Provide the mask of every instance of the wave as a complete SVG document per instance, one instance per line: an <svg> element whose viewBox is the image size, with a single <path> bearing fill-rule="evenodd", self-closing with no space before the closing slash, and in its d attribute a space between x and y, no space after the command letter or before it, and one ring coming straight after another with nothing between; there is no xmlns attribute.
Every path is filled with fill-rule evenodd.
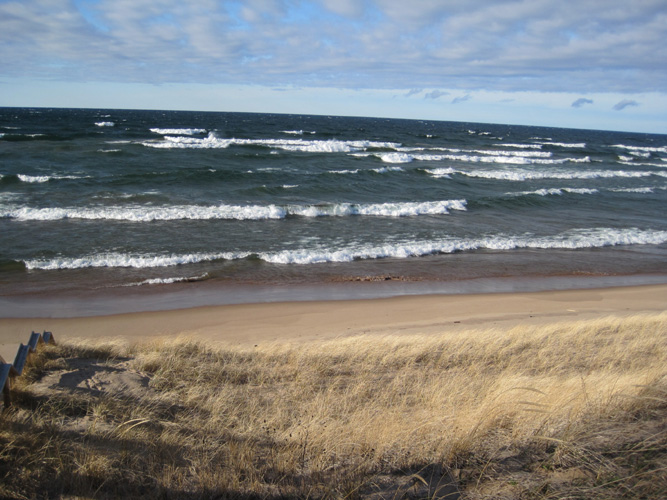
<svg viewBox="0 0 667 500"><path fill-rule="evenodd" d="M396 153L374 154L385 161L400 163L407 163L414 160L423 161L442 161L446 160L463 162L468 163L491 163L521 165L531 165L535 164L546 165L556 165L568 163L590 163L592 159L588 156L577 158L572 157L556 159L549 158L552 153L544 152L514 152L494 151L490 152L482 151L478 151L485 154L416 154Z"/></svg>
<svg viewBox="0 0 667 500"><path fill-rule="evenodd" d="M381 245L350 245L344 248L327 250L308 248L256 253L249 252L197 253L178 255L152 255L109 253L76 257L61 257L49 259L35 259L24 262L27 269L56 270L109 267L153 268L166 267L222 260L238 260L250 258L257 258L269 263L288 265L295 264L301 265L389 258L407 258L431 255L483 250L508 251L520 249L548 250L553 249L575 250L624 245L657 245L667 242L667 231L637 229L591 228L572 230L550 236L537 236L528 234L514 235L500 235L467 239L445 239L429 241L414 241Z"/></svg>
<svg viewBox="0 0 667 500"><path fill-rule="evenodd" d="M403 152L373 153L355 154L355 156L364 156L373 155L388 163L409 163L414 160L423 161L434 161L451 160L469 162L516 164L559 164L569 162L590 162L590 157L580 158L570 158L551 160L544 160L553 156L553 152L531 151L476 150L466 152L475 154L409 154L407 148L403 148ZM465 151L454 149L438 148L455 153L465 152Z"/></svg>
<svg viewBox="0 0 667 500"><path fill-rule="evenodd" d="M182 206L148 207L139 206L121 207L77 208L38 208L24 207L0 211L0 218L9 218L24 221L49 221L69 219L106 220L137 222L184 220L252 220L283 219L289 216L316 217L337 216L372 216L399 217L425 215L447 215L452 210L466 211L466 200L446 200L444 201L380 203L381 204L357 204L347 203L312 205L251 205L247 206L231 205L207 206L188 205Z"/></svg>
<svg viewBox="0 0 667 500"><path fill-rule="evenodd" d="M620 144L616 144L611 147L624 149L628 150L632 152L638 152L659 153L667 153L667 146L652 147L640 146L628 145Z"/></svg>
<svg viewBox="0 0 667 500"><path fill-rule="evenodd" d="M513 143L501 143L500 145L504 147L509 147L523 149L540 149L542 148L542 144L535 144Z"/></svg>
<svg viewBox="0 0 667 500"><path fill-rule="evenodd" d="M548 170L543 171L521 170L476 170L472 171L449 168L425 169L428 174L436 178L448 178L452 175L457 174L469 177L510 181L518 181L552 179L558 179L563 180L607 178L639 178L663 174L659 172L627 171L620 170L616 171L608 170L583 171L575 170L564 171Z"/></svg>
<svg viewBox="0 0 667 500"><path fill-rule="evenodd" d="M667 166L663 163L649 163L645 162L629 161L618 161L618 163L623 165L630 166L642 166L651 167L664 168ZM667 161L667 160L663 159L662 158L663 162Z"/></svg>
<svg viewBox="0 0 667 500"><path fill-rule="evenodd" d="M99 127L111 127L115 126L115 123L110 121L104 121L100 122L96 122L95 125Z"/></svg>
<svg viewBox="0 0 667 500"><path fill-rule="evenodd" d="M280 252L259 254L260 259L277 264L308 264L389 258L402 258L417 257L436 254L447 254L465 251L486 250L549 249L567 249L571 250L623 245L653 245L667 242L667 231L640 230L636 228L622 229L596 228L568 231L559 235L541 237L526 235L501 235L484 238L461 240L446 240L391 244L376 246L361 246L329 251L303 249L299 250L285 250Z"/></svg>
<svg viewBox="0 0 667 500"><path fill-rule="evenodd" d="M565 148L576 148L581 149L586 148L587 144L585 143L566 143L560 142L544 141L542 142L538 142L538 144L549 146L553 146Z"/></svg>
<svg viewBox="0 0 667 500"><path fill-rule="evenodd" d="M553 156L553 152L539 151L515 151L493 150L473 150L475 153L493 156L504 156L532 158L549 158Z"/></svg>
<svg viewBox="0 0 667 500"><path fill-rule="evenodd" d="M62 176L54 175L32 175L18 174L14 177L22 182L29 183L45 183L54 180L77 179L85 178L82 176L78 176L66 175ZM5 178L10 179L15 176L9 175L5 176L0 176L0 178Z"/></svg>
<svg viewBox="0 0 667 500"><path fill-rule="evenodd" d="M532 191L525 191L513 193L507 193L508 196L523 196L530 195L547 196L556 195L560 196L567 193L572 194L594 194L599 193L599 189L577 188L551 188L547 189L540 189Z"/></svg>
<svg viewBox="0 0 667 500"><path fill-rule="evenodd" d="M220 260L236 260L248 257L250 253L195 253L179 255L148 255L113 253L105 253L78 257L58 257L50 259L33 259L25 262L25 267L30 270L59 270L93 268L133 268L138 269L168 267Z"/></svg>
<svg viewBox="0 0 667 500"><path fill-rule="evenodd" d="M290 135L300 135L309 134L313 135L316 134L316 131L293 130L292 130L283 130L282 133Z"/></svg>
<svg viewBox="0 0 667 500"><path fill-rule="evenodd" d="M188 283L195 282L204 281L210 278L209 273L205 273L197 276L185 277L157 278L147 279L140 282L131 283L122 285L121 286L125 287L129 287L149 285L174 284L175 283Z"/></svg>
<svg viewBox="0 0 667 500"><path fill-rule="evenodd" d="M157 134L164 135L196 135L208 133L206 129L198 128L151 128L150 131Z"/></svg>
<svg viewBox="0 0 667 500"><path fill-rule="evenodd" d="M223 149L233 146L256 146L280 149L293 152L340 153L345 153L375 149L393 149L400 147L400 143L360 140L349 141L341 140L314 140L310 141L302 139L253 139L219 138L212 131L206 138L200 138L176 136L165 136L163 141L145 141L140 143L148 147L170 149L212 149L219 148Z"/></svg>
<svg viewBox="0 0 667 500"><path fill-rule="evenodd" d="M612 192L631 193L646 194L650 194L654 193L655 188L651 187L639 187L635 188L611 188L608 190ZM665 189L663 188L657 188L660 189Z"/></svg>

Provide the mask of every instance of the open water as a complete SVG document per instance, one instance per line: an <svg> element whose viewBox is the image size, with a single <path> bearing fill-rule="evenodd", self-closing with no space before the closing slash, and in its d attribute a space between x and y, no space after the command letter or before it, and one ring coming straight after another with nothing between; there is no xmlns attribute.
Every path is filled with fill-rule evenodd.
<svg viewBox="0 0 667 500"><path fill-rule="evenodd" d="M565 276L667 276L667 136L642 134L466 123L321 116L158 111L0 108L0 296L135 287L167 287L197 281L225 284L286 284L381 280L463 283L472 279Z"/></svg>

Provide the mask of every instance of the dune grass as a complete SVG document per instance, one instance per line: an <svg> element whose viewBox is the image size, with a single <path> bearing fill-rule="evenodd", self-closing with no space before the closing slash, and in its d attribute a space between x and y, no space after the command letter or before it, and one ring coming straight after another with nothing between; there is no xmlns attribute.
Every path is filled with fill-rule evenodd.
<svg viewBox="0 0 667 500"><path fill-rule="evenodd" d="M207 346L191 338L144 344L68 342L43 350L15 391L15 404L0 416L0 496L23 498L409 498L667 498L667 313L656 315L515 328L508 331L473 331L417 336L364 336L307 344L276 343L251 347ZM75 361L87 360L99 372L102 368L134 373L148 384L139 391L88 389L85 380L74 389L39 387L46 378L75 371Z"/></svg>

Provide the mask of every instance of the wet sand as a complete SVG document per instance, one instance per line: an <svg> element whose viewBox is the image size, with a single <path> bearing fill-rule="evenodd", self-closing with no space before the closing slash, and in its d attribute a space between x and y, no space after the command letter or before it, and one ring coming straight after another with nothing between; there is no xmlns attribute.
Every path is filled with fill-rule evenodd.
<svg viewBox="0 0 667 500"><path fill-rule="evenodd" d="M27 341L31 331L52 331L56 339L83 338L91 339L124 338L131 342L139 342L156 338L189 335L211 342L252 345L269 342L308 342L362 334L436 334L461 329L506 328L519 324L537 324L661 312L667 310L667 284L628 287L512 293L406 296L374 299L274 302L250 304L236 304L120 314L65 318L0 318L0 354L7 361L12 361L19 343Z"/></svg>

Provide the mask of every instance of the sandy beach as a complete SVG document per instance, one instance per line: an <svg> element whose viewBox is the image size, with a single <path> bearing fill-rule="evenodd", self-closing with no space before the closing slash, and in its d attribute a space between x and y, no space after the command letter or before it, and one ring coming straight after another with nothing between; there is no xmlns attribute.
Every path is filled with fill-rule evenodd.
<svg viewBox="0 0 667 500"><path fill-rule="evenodd" d="M517 325L541 324L611 316L624 316L665 311L667 303L667 285L639 286L578 290L456 295L429 295L357 300L282 302L229 305L75 318L0 318L0 355L11 361L20 342L26 342L31 331L52 331L56 339L79 338L96 339L121 337L135 343L160 337L188 335L204 340L239 345L252 345L270 342L309 342L362 334L434 334L465 329L490 328L505 328Z"/></svg>

